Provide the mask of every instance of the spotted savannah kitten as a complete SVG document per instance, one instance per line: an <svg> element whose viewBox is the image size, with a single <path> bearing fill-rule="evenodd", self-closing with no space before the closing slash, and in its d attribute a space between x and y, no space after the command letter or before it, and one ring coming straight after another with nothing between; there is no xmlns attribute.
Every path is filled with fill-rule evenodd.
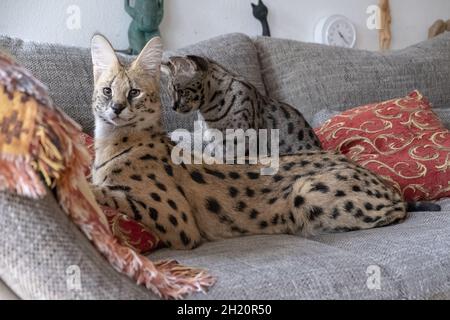
<svg viewBox="0 0 450 320"><path fill-rule="evenodd" d="M217 129L225 133L226 129L279 129L279 148L280 154L290 154L321 149L320 141L301 113L291 106L261 94L254 86L241 77L234 74L212 60L193 55L184 57L172 57L162 65L162 70L167 77L168 95L174 110L180 113L187 113L198 110L201 120L205 121L208 128Z"/></svg>
<svg viewBox="0 0 450 320"><path fill-rule="evenodd" d="M293 234L299 232L305 236L320 232L338 232L379 227L402 221L406 218L405 204L397 192L383 184L379 177L349 161L345 156L327 152L313 152L280 157L280 171L274 176L261 176L259 165L175 165L171 158L172 143L164 131L161 122L161 106L159 96L159 83L162 46L159 38L152 39L139 56L129 67L121 65L108 41L99 35L92 39L92 55L94 66L95 87L93 97L93 110L96 122L95 137L96 158L93 170L93 190L99 202L117 209L149 226L167 246L177 249L191 249L206 241L255 234Z"/></svg>

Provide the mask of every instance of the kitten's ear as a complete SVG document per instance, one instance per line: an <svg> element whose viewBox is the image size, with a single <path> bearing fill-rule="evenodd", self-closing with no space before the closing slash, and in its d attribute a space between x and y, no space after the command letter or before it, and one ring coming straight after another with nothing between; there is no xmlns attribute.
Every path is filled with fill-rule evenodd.
<svg viewBox="0 0 450 320"><path fill-rule="evenodd" d="M199 56L192 55L188 55L187 58L194 62L196 69L200 71L205 71L205 73L208 69L208 62L206 59Z"/></svg>
<svg viewBox="0 0 450 320"><path fill-rule="evenodd" d="M160 37L154 37L148 42L134 62L133 61L132 68L137 69L143 71L148 75L158 78L160 74L161 68L163 50L163 46Z"/></svg>
<svg viewBox="0 0 450 320"><path fill-rule="evenodd" d="M251 3L252 7L255 8L256 8L256 5L253 3Z"/></svg>
<svg viewBox="0 0 450 320"><path fill-rule="evenodd" d="M119 61L110 42L104 37L100 35L95 35L91 41L91 52L93 65L94 75L94 80L97 81L103 72L113 67L116 67L120 65Z"/></svg>

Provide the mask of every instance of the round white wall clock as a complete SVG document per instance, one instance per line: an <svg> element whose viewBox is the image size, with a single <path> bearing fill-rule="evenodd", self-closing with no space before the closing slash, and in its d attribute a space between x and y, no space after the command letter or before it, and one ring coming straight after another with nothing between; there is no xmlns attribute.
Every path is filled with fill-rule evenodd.
<svg viewBox="0 0 450 320"><path fill-rule="evenodd" d="M315 42L328 45L335 46L350 48L354 48L356 44L356 29L353 23L349 19L344 16L340 15L332 15L334 16L325 17L320 20L316 26L315 31Z"/></svg>

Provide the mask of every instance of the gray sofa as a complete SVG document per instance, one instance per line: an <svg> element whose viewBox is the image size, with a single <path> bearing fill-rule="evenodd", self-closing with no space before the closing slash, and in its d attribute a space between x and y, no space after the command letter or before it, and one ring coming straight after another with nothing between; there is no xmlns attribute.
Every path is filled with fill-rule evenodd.
<svg viewBox="0 0 450 320"><path fill-rule="evenodd" d="M289 235L248 237L208 243L193 251L181 252L165 249L152 253L151 259L174 258L187 265L205 267L218 278L217 284L205 295L192 295L192 299L450 299L450 198L439 201L443 208L441 212L416 212L403 224L380 229L319 236L309 239ZM450 122L450 33L403 50L383 54L371 52L333 48L293 41L265 38L252 39L240 34L232 34L209 40L176 52L201 54L215 59L246 78L265 93L295 105L311 122L316 114L342 110L368 103L404 96L414 89L418 89L431 100L436 112L449 128ZM156 299L154 295L113 270L62 212L51 195L38 202L0 192L0 277L19 298L34 299ZM0 47L9 51L47 85L55 102L82 125L87 133L93 130L93 119L90 112L92 78L89 49L40 44L0 37ZM193 116L178 116L166 108L164 120L168 130L180 127L190 128ZM81 288L68 286L68 266L77 265L81 272Z"/></svg>

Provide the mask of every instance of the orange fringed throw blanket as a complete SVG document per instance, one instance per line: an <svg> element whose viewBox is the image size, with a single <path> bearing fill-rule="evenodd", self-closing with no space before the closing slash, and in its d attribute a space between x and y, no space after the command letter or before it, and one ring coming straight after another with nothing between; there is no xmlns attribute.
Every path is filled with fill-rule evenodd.
<svg viewBox="0 0 450 320"><path fill-rule="evenodd" d="M80 127L66 115L52 104L45 87L27 71L9 58L0 54L0 191L9 191L25 196L36 198L42 197L47 193L48 187L56 190L58 200L62 208L112 265L118 271L134 279L138 284L142 284L163 298L179 299L189 293L202 292L214 284L215 279L204 271L183 266L174 261L162 261L153 263L130 248L122 245L114 238L105 215L97 204L84 175L91 162L90 156L86 148L79 141Z"/></svg>

